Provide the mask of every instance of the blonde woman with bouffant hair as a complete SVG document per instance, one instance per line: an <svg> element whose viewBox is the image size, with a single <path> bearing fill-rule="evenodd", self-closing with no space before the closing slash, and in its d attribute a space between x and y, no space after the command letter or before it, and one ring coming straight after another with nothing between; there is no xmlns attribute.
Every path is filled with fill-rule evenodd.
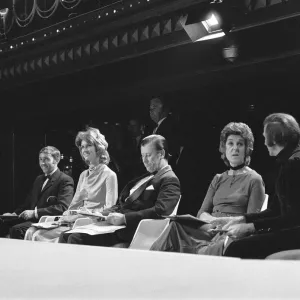
<svg viewBox="0 0 300 300"><path fill-rule="evenodd" d="M75 140L75 144L78 148L80 152L81 156L86 163L87 163L82 155L81 148L81 144L83 140L92 145L96 148L96 152L98 157L99 157L99 162L107 165L110 161L110 159L108 151L107 152L108 144L104 135L100 133L101 132L97 129L92 127L88 127L86 131L80 131L77 135Z"/></svg>

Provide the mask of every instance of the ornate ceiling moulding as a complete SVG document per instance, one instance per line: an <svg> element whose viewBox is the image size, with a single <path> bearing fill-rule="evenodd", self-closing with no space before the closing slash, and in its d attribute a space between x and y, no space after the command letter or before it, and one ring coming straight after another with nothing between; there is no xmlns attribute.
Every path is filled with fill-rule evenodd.
<svg viewBox="0 0 300 300"><path fill-rule="evenodd" d="M0 72L5 75L0 78L0 86L10 84L20 84L30 81L40 80L43 77L54 76L63 73L70 73L81 69L93 67L101 65L122 59L144 54L158 50L158 48L172 46L171 42L175 45L180 42L185 43L190 43L179 22L187 16L185 15L172 14L161 18L150 19L145 22L131 26L118 32L113 32L108 35L102 36L87 42L85 41L79 44L76 43L71 46L62 47L54 51L44 52L42 56L38 53L34 57L15 60L11 63L6 63L0 66ZM180 32L180 39L173 37ZM178 42L174 44L174 40ZM10 71L12 67L14 71Z"/></svg>
<svg viewBox="0 0 300 300"><path fill-rule="evenodd" d="M184 44L191 43L181 24L186 18L191 8L204 4L209 4L215 1L201 0L123 0L115 3L105 8L68 20L34 33L0 45L0 88L8 88L17 84L23 84L27 82L40 80L44 78L56 76L98 66L109 63ZM231 4L238 3L249 10L252 0L227 0ZM261 0L254 3L262 2L269 3L270 8L282 5L285 0L280 0L281 4L271 0ZM252 7L252 11L264 11L261 6ZM289 4L294 0L288 0Z"/></svg>
<svg viewBox="0 0 300 300"><path fill-rule="evenodd" d="M1 20L9 20L5 16L0 18L0 60L9 53L9 56L16 55L22 55L26 51L37 50L37 48L55 47L59 44L72 42L91 38L94 35L102 35L111 31L115 31L123 27L144 21L155 16L161 16L184 8L195 3L207 2L209 0L166 0L108 0L99 2L104 3L103 6L96 10L60 21L60 22L46 27L44 23L31 24L31 31L23 31L27 28L21 28L19 34L11 37L6 31L10 24L1 24ZM66 0L48 0L51 1L66 2ZM39 0L27 0L34 3ZM95 1L93 0L80 0L83 1ZM13 0L19 2L24 0ZM2 11L0 2L0 13ZM109 2L109 5L104 5Z"/></svg>

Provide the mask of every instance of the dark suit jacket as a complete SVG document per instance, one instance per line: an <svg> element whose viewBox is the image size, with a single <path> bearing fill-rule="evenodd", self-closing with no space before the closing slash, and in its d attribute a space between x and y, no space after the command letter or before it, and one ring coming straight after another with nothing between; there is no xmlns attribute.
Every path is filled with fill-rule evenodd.
<svg viewBox="0 0 300 300"><path fill-rule="evenodd" d="M300 225L300 203L299 199L300 195L300 148L298 147L293 149L287 148L283 149L278 155L276 160L280 165L279 172L276 180L275 193L268 203L268 209L260 213L254 214L249 214L245 215L247 223L254 223L256 230L262 230L270 228L273 229L278 229L287 228Z"/></svg>
<svg viewBox="0 0 300 300"><path fill-rule="evenodd" d="M146 174L128 183L119 196L118 204L110 210L125 214L126 224L126 228L133 230L135 230L139 223L143 219L156 219L161 218L162 215L168 215L172 213L180 197L180 182L170 166L167 166L156 174L152 179L142 186L129 196L130 189L140 180L146 176L149 176L149 173Z"/></svg>
<svg viewBox="0 0 300 300"><path fill-rule="evenodd" d="M158 128L157 129L155 134L162 135L167 141L169 149L169 154L171 154L171 157L169 161L170 165L174 168L176 164L176 161L179 155L180 150L180 146L182 146L181 130L180 129L178 122L176 122L172 116L173 115L168 115L162 122Z"/></svg>
<svg viewBox="0 0 300 300"><path fill-rule="evenodd" d="M39 175L34 182L33 186L31 191L27 197L24 204L16 209L15 213L19 214L23 211L28 209L33 211L37 207L38 218L45 215L61 215L69 206L73 197L74 191L74 182L72 178L64 173L58 169L51 177L42 191L41 191L44 180L44 175Z"/></svg>

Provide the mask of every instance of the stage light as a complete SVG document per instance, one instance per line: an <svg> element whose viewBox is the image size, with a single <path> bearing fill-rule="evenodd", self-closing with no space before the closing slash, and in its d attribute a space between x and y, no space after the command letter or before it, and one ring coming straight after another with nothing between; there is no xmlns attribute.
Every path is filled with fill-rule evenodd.
<svg viewBox="0 0 300 300"><path fill-rule="evenodd" d="M4 17L8 14L9 10L8 8L2 8L4 9L0 9L0 16L3 17Z"/></svg>
<svg viewBox="0 0 300 300"><path fill-rule="evenodd" d="M220 17L218 14L210 12L208 15L205 11L205 16L201 15L198 13L190 13L186 19L186 21L182 20L182 25L184 29L189 36L193 43L194 42L201 41L210 39L219 38L225 35L225 34L221 27L222 22Z"/></svg>
<svg viewBox="0 0 300 300"><path fill-rule="evenodd" d="M189 10L187 12L187 17L182 19L181 23L184 29L192 41L193 42L200 41L222 37L229 33L232 27L232 22L235 18L236 14L235 10L231 7L229 2L221 1L214 1L209 3L207 2L194 6Z"/></svg>

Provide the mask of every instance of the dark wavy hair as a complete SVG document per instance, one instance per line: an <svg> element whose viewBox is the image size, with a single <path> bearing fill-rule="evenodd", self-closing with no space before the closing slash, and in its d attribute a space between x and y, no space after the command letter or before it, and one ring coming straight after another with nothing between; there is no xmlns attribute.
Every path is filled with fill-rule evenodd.
<svg viewBox="0 0 300 300"><path fill-rule="evenodd" d="M221 152L221 157L226 165L229 166L230 164L226 156L226 143L228 136L233 135L237 135L241 136L244 140L245 144L245 165L247 166L250 164L252 151L253 151L254 139L253 133L252 132L248 125L245 124L240 122L239 123L235 122L231 122L225 126L221 132L220 139L219 151Z"/></svg>
<svg viewBox="0 0 300 300"><path fill-rule="evenodd" d="M280 146L287 147L287 146L291 147L295 147L299 145L300 139L300 130L299 125L295 118L289 114L281 113L273 113L265 118L263 125L264 125L266 135L265 137L267 146L271 147L276 144Z"/></svg>
<svg viewBox="0 0 300 300"><path fill-rule="evenodd" d="M81 157L82 156L81 149L81 144L83 140L86 142L95 146L97 155L100 159L100 163L106 164L107 165L110 161L110 157L107 150L108 146L108 144L106 140L104 135L100 133L100 132L97 128L89 127L88 127L86 131L80 131L77 135L75 140L75 144L78 148L80 152Z"/></svg>
<svg viewBox="0 0 300 300"><path fill-rule="evenodd" d="M168 160L170 156L168 149L168 144L166 140L163 136L154 134L153 134L144 138L141 142L141 147L151 143L153 143L154 147L155 147L156 151L160 151L164 150L165 152L165 156L164 158Z"/></svg>

